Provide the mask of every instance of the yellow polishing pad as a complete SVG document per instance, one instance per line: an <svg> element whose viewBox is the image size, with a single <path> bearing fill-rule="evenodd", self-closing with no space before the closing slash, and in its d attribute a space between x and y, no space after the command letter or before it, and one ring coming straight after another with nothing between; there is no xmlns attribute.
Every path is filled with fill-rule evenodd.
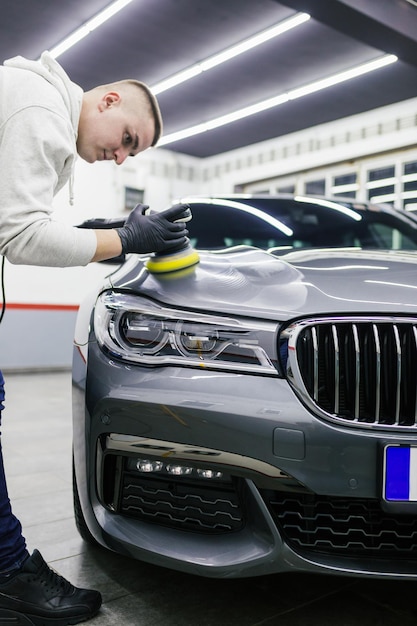
<svg viewBox="0 0 417 626"><path fill-rule="evenodd" d="M192 266L198 263L200 259L196 250L195 250L189 246L188 247L172 254L155 254L154 256L150 257L146 264L147 269L152 273L165 273L178 271Z"/></svg>

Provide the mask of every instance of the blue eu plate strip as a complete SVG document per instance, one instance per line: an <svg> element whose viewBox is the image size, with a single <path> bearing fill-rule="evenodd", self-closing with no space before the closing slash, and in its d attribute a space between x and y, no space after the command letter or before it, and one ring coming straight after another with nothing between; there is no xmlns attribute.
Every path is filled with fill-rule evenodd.
<svg viewBox="0 0 417 626"><path fill-rule="evenodd" d="M386 449L385 499L391 501L417 501L417 449L404 446L391 446Z"/></svg>

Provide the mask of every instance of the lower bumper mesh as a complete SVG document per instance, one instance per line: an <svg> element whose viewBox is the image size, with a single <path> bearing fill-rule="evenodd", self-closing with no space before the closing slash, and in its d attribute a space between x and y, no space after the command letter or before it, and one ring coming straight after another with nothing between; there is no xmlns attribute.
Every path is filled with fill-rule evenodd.
<svg viewBox="0 0 417 626"><path fill-rule="evenodd" d="M238 493L233 482L229 485L222 485L214 484L206 485L188 481L167 480L159 477L138 477L125 472L123 479L119 512L138 519L184 530L191 530L208 533L225 533L239 530L243 525L243 516Z"/></svg>
<svg viewBox="0 0 417 626"><path fill-rule="evenodd" d="M263 496L274 518L276 524L286 541L294 550L304 554L309 552L348 557L362 557L402 559L417 559L417 519L415 515L398 515L390 514L382 510L378 501L370 499L351 499L303 494L291 494L279 492L264 492Z"/></svg>

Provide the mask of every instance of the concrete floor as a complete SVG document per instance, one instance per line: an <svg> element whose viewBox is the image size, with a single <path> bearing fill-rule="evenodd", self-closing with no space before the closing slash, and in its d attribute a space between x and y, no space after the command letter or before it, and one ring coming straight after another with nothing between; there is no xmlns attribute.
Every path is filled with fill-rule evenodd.
<svg viewBox="0 0 417 626"><path fill-rule="evenodd" d="M6 375L6 409L3 415L3 447L10 495L16 515L21 519L30 552L36 547L56 570L77 585L95 588L101 591L104 602L100 613L88 623L94 626L284 626L391 626L416 624L417 610L416 602L417 584L409 581L377 581L339 577L290 574L238 580L216 580L190 576L136 561L85 544L78 535L73 518L71 476L71 385L69 372Z"/></svg>

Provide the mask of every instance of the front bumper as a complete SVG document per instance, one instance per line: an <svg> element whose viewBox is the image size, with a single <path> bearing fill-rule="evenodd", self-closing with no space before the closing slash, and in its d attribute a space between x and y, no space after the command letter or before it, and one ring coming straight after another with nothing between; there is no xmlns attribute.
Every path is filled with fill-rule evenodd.
<svg viewBox="0 0 417 626"><path fill-rule="evenodd" d="M74 454L78 491L85 520L92 535L103 545L119 553L181 571L213 577L242 577L289 571L331 573L400 578L417 578L417 562L412 537L417 531L412 518L381 510L380 502L381 464L380 453L382 442L398 440L397 436L345 428L319 421L301 405L285 380L173 368L148 369L112 362L94 344L90 344L87 379L76 375L74 382ZM127 461L134 458L171 459L189 466L221 470L227 478L227 484L210 486L186 477L169 481L134 473ZM383 534L373 539L372 532L382 521ZM75 354L75 370L82 370L83 365ZM364 517L371 510L371 518L357 524ZM361 504L361 513L355 513L357 504ZM384 540L389 534L391 546ZM220 509L216 503L225 500ZM196 493L201 502L196 506Z"/></svg>

